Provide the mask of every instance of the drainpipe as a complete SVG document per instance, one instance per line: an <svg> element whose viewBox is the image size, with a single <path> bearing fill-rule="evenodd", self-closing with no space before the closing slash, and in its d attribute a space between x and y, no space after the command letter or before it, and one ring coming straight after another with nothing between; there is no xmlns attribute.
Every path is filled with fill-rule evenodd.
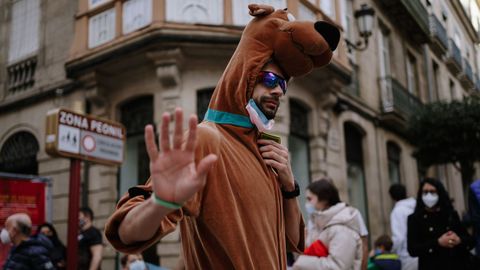
<svg viewBox="0 0 480 270"><path fill-rule="evenodd" d="M437 89L433 89L434 85L433 80L433 76L431 68L431 60L428 49L428 45L424 44L425 45L422 45L424 60L425 65L424 66L425 78L427 78L427 81L428 97L429 98L428 102L434 101L434 96L435 98L434 91L438 90Z"/></svg>

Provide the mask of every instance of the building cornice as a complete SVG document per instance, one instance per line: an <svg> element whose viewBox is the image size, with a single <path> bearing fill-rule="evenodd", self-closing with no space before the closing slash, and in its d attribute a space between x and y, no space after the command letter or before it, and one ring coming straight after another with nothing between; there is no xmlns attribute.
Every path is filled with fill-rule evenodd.
<svg viewBox="0 0 480 270"><path fill-rule="evenodd" d="M233 45L237 45L240 39L240 34L235 32L225 33L220 32L216 33L200 31L192 29L184 29L180 31L177 29L167 29L164 28L151 31L147 34L139 35L134 38L120 42L116 42L100 50L73 58L66 62L65 66L68 78L72 78L76 77L84 71L113 59L133 52L137 52L142 49L170 43L194 43L216 45L222 44Z"/></svg>
<svg viewBox="0 0 480 270"><path fill-rule="evenodd" d="M18 110L25 107L30 106L45 100L59 95L59 92L62 96L74 91L77 87L78 83L70 80L63 80L56 83L41 87L36 88L29 90L27 90L23 93L17 95L19 96L10 97L0 102L0 114Z"/></svg>

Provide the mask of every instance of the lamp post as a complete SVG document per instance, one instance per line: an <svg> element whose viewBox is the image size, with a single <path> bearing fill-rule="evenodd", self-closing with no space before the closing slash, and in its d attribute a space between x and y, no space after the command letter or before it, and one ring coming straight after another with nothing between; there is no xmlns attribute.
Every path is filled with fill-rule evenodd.
<svg viewBox="0 0 480 270"><path fill-rule="evenodd" d="M358 51L364 51L368 46L368 39L372 33L373 24L373 20L375 12L373 8L370 7L366 4L362 4L359 10L354 11L354 16L356 20L359 34L363 39L355 42L345 39L349 53L354 49Z"/></svg>

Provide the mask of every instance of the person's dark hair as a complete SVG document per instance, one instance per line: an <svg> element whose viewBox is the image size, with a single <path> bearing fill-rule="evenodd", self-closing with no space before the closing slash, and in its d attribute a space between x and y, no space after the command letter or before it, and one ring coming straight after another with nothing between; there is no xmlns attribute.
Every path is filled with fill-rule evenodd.
<svg viewBox="0 0 480 270"><path fill-rule="evenodd" d="M125 254L123 255L122 256L120 260L121 264L122 267L125 267L127 263L129 254Z"/></svg>
<svg viewBox="0 0 480 270"><path fill-rule="evenodd" d="M60 245L64 246L63 245L58 237L57 231L56 230L54 226L50 223L44 223L40 225L39 225L37 229L37 233L35 234L40 234L42 228L46 227L52 232L52 236L50 237L49 238L55 246Z"/></svg>
<svg viewBox="0 0 480 270"><path fill-rule="evenodd" d="M406 189L404 185L397 183L396 184L392 184L389 189L389 193L393 200L397 201L401 200L406 199Z"/></svg>
<svg viewBox="0 0 480 270"><path fill-rule="evenodd" d="M19 232L24 235L26 236L30 236L31 232L31 226L20 221L17 221L16 224L16 226Z"/></svg>
<svg viewBox="0 0 480 270"><path fill-rule="evenodd" d="M80 208L79 212L83 213L84 216L85 214L85 216L90 218L90 220L94 221L94 215L92 209L88 207L83 207L81 208Z"/></svg>
<svg viewBox="0 0 480 270"><path fill-rule="evenodd" d="M438 196L439 196L439 200L436 206L439 206L440 211L447 213L447 214L455 210L454 209L449 197L448 193L441 182L434 178L424 178L420 184L419 189L417 195L417 200L415 209L415 213L423 213L426 207L422 199L422 190L424 185L428 183L436 188Z"/></svg>
<svg viewBox="0 0 480 270"><path fill-rule="evenodd" d="M341 202L339 195L338 189L335 186L332 181L325 178L321 179L313 182L308 185L307 189L318 197L318 201L327 201L328 205L332 206L340 202Z"/></svg>
<svg viewBox="0 0 480 270"><path fill-rule="evenodd" d="M388 235L382 235L376 239L374 243L375 248L383 246L384 250L390 252L393 246L393 242L390 236Z"/></svg>

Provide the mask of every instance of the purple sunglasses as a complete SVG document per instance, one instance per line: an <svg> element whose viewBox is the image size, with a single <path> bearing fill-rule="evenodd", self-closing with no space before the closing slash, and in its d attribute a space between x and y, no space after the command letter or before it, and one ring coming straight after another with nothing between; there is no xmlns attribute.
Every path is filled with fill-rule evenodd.
<svg viewBox="0 0 480 270"><path fill-rule="evenodd" d="M260 71L257 81L262 82L263 85L271 89L275 88L279 84L285 96L287 89L287 84L286 80L282 77L272 72L268 71Z"/></svg>

